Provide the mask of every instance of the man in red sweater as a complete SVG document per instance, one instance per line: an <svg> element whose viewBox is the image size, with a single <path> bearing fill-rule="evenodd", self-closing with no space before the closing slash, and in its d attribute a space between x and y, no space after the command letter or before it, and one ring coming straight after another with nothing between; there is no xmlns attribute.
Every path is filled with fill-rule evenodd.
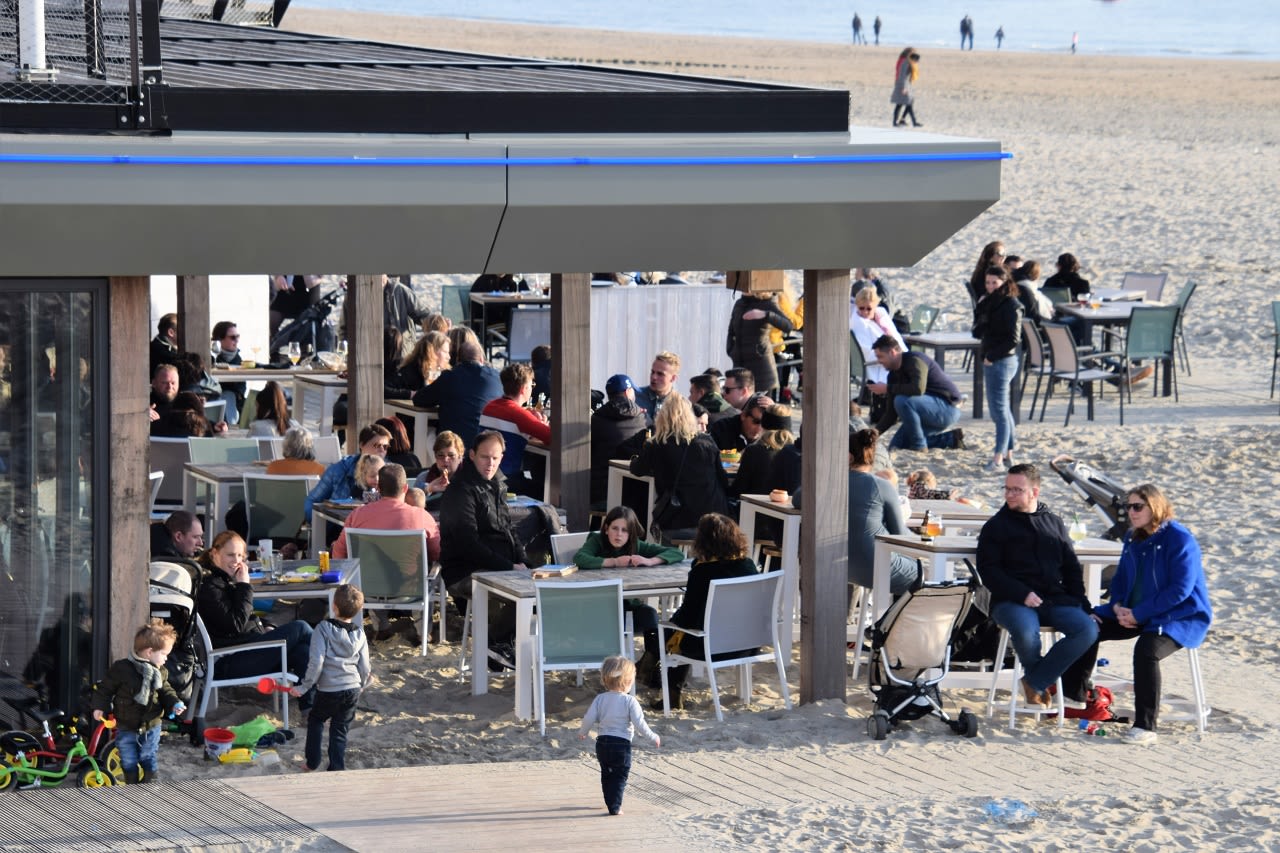
<svg viewBox="0 0 1280 853"><path fill-rule="evenodd" d="M482 415L502 419L515 424L519 432L544 445L550 445L551 431L546 414L525 407L532 395L533 383L533 371L527 364L513 363L506 366L500 375L504 395L489 402L482 411Z"/></svg>

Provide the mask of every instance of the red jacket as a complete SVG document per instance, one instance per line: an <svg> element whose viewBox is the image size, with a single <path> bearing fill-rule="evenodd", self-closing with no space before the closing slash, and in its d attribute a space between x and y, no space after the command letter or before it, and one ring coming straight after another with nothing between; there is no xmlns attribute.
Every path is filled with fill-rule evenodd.
<svg viewBox="0 0 1280 853"><path fill-rule="evenodd" d="M551 444L551 430L549 424L545 423L532 411L521 406L508 397L500 397L489 402L482 411L482 415L498 418L512 422L517 426L520 432L544 444Z"/></svg>

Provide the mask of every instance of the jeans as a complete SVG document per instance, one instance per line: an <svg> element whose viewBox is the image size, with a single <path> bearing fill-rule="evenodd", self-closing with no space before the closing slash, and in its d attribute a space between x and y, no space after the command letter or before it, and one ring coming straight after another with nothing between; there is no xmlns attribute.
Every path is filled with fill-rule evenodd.
<svg viewBox="0 0 1280 853"><path fill-rule="evenodd" d="M601 787L606 806L611 814L618 814L621 809L623 797L631 766L632 752L631 742L625 738L605 735L596 738L596 754L601 770Z"/></svg>
<svg viewBox="0 0 1280 853"><path fill-rule="evenodd" d="M898 395L893 398L893 404L901 424L889 443L890 449L924 450L927 446L926 437L950 431L960 419L960 410L949 401L931 395L926 394L913 396Z"/></svg>
<svg viewBox="0 0 1280 853"><path fill-rule="evenodd" d="M1015 423L1011 406L1011 389L1018 370L1018 360L1015 355L1011 355L982 366L988 406L991 417L995 425L995 441L994 454L1001 455L1008 451L1012 451L1015 445L1014 431Z"/></svg>
<svg viewBox="0 0 1280 853"><path fill-rule="evenodd" d="M157 725L145 731L120 731L116 736L116 744L120 754L122 767L126 773L131 773L140 766L150 776L154 777L157 770L157 756L161 733L161 726Z"/></svg>
<svg viewBox="0 0 1280 853"><path fill-rule="evenodd" d="M354 718L361 690L357 688L337 691L317 691L315 702L308 719L305 753L306 765L312 771L319 767L321 756L321 745L325 723L329 721L328 771L345 771L345 750L349 728Z"/></svg>
<svg viewBox="0 0 1280 853"><path fill-rule="evenodd" d="M296 620L281 627L274 628L252 638L252 642L258 642L282 639L286 640L288 671L300 677L305 676L309 660L310 645L313 629L306 621ZM279 652L273 649L263 649L237 655L218 661L216 673L219 678L245 677L256 674L265 674L277 671L279 663ZM310 706L308 700L304 707Z"/></svg>
<svg viewBox="0 0 1280 853"><path fill-rule="evenodd" d="M1134 727L1154 731L1156 727L1162 687L1160 661L1182 648L1178 642L1164 634L1123 627L1116 620L1104 619L1098 630L1097 641L1072 664L1063 676L1064 692L1068 698L1083 700L1092 685L1092 676L1101 641L1137 639L1134 647L1133 662L1135 705Z"/></svg>
<svg viewBox="0 0 1280 853"><path fill-rule="evenodd" d="M1057 605L1046 602L1035 609L1016 602L1000 601L993 605L992 616L997 623L1008 632L1024 671L1024 680L1034 691L1043 692L1052 684L1097 641L1098 629L1091 615L1078 606ZM1054 628L1065 636L1041 656L1041 626Z"/></svg>

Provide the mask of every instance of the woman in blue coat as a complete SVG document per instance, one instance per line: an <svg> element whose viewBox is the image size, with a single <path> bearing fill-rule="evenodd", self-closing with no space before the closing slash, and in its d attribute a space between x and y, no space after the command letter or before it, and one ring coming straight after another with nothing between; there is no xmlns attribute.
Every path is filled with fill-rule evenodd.
<svg viewBox="0 0 1280 853"><path fill-rule="evenodd" d="M1213 619L1198 542L1188 529L1174 520L1171 503L1154 484L1143 484L1129 491L1126 507L1131 525L1110 590L1109 601L1093 609L1093 617L1099 624L1099 641L1137 638L1133 661L1136 719L1126 738L1134 743L1154 744L1161 691L1160 661L1181 648L1197 648L1201 644ZM1098 652L1096 643L1064 675L1064 685L1078 684L1087 687Z"/></svg>

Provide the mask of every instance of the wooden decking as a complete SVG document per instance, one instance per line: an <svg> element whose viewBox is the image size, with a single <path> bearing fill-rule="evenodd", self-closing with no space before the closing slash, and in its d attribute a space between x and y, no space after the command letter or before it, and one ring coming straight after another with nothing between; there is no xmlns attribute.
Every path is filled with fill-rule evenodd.
<svg viewBox="0 0 1280 853"><path fill-rule="evenodd" d="M832 808L863 816L911 803L981 816L983 805L995 798L1143 798L1154 794L1171 799L1208 790L1272 792L1280 738L1271 728L1197 735L1181 727L1163 736L1158 748L1140 749L1047 726L1026 726L1013 738L996 733L966 741L927 720L880 743L865 738L858 720L850 719L847 739L777 748L743 741L738 748L699 750L686 743L658 750L638 745L622 817L609 818L603 809L595 762L587 741L580 759L449 765L304 774L285 770L283 774L94 790L17 791L0 795L0 850L351 850L385 853L392 851L612 851L774 849L768 836L739 835L760 820L787 823ZM836 841L861 837L838 821L821 829ZM1125 774L1081 771L1124 759Z"/></svg>

